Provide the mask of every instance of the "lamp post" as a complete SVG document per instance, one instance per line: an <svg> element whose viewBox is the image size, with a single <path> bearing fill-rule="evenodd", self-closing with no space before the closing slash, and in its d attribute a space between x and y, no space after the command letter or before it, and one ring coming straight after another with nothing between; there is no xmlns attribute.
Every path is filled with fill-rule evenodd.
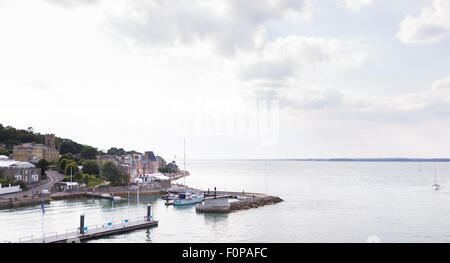
<svg viewBox="0 0 450 263"><path fill-rule="evenodd" d="M139 205L139 185L140 181L138 179L137 184L137 205Z"/></svg>

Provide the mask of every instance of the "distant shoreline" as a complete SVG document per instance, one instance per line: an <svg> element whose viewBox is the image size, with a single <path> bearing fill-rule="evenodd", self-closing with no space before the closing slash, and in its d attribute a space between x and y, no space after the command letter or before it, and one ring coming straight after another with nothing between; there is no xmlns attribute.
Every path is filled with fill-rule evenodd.
<svg viewBox="0 0 450 263"><path fill-rule="evenodd" d="M288 161L309 162L450 162L450 158L315 158L295 159L291 159L288 158L284 159L192 159L189 161Z"/></svg>

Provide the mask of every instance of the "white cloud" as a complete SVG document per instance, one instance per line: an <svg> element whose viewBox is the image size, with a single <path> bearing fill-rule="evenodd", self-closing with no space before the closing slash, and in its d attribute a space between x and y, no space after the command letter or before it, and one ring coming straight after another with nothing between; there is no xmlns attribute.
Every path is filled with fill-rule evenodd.
<svg viewBox="0 0 450 263"><path fill-rule="evenodd" d="M407 15L399 24L399 30L396 37L403 43L435 43L449 36L450 36L450 0L433 0L432 5L423 8L418 16Z"/></svg>
<svg viewBox="0 0 450 263"><path fill-rule="evenodd" d="M287 92L280 94L280 99L285 107L295 112L308 112L323 119L328 119L355 120L362 121L369 120L375 122L394 122L415 121L433 119L443 119L448 120L450 115L450 76L433 82L431 86L420 91L407 93L396 96L373 96L361 93L356 93L334 87L313 87L287 90Z"/></svg>
<svg viewBox="0 0 450 263"><path fill-rule="evenodd" d="M340 72L358 67L363 63L366 58L366 54L363 48L364 45L362 40L346 40L335 38L302 37L295 35L291 35L278 38L273 41L268 41L254 52L246 56L245 64L242 68L241 78L249 80L255 79L276 80L282 80L291 77L316 73L325 74L332 72Z"/></svg>
<svg viewBox="0 0 450 263"><path fill-rule="evenodd" d="M228 0L218 0L168 1L146 0L142 1L122 0L113 1L101 0L90 1L84 0L78 5L83 6L89 3L96 5L104 18L106 26L120 38L135 40L136 44L147 45L165 46L180 43L189 44L198 40L205 41L210 41L222 52L226 54L233 53L236 48L254 48L253 40L265 23L276 20L284 19L308 21L311 17L313 11L309 0L256 0L250 1ZM69 7L73 7L75 1L67 0L63 2L46 0Z"/></svg>
<svg viewBox="0 0 450 263"><path fill-rule="evenodd" d="M372 79L364 79L368 70L383 78L378 66L392 68L392 64L385 65L383 58L373 59L380 52L366 39L373 39L369 32L364 38L351 35L342 36L331 27L327 32L315 29L314 21L296 24L292 21L309 21L313 10L309 1L254 1L196 0L188 4L182 1L133 1L129 0L65 1L48 0L42 1L10 0L0 2L0 91L11 99L2 100L0 111L9 113L1 116L0 123L24 128L31 126L42 132L54 132L58 135L103 148L115 146L139 150L153 149L164 156L171 156L182 148L182 140L185 131L182 127L186 115L214 115L229 110L248 107L249 102L258 99L274 98L280 101L281 118L293 118L287 129L294 135L284 140L295 141L300 137L297 132L310 127L313 142L315 134L338 127L349 121L356 123L348 129L358 130L361 123L372 121L381 124L378 131L384 129L386 122L423 118L449 119L449 77L437 81L428 89L392 97L372 89ZM235 145L243 148L241 157L249 157L256 148L246 142L229 143L227 151L222 149L221 139L199 136L191 157L213 156L227 157L236 155ZM316 130L298 120L306 116L326 123L332 128ZM291 148L278 148L278 153L295 155L304 147ZM369 2L347 2L355 11ZM210 153L211 143L217 143L217 154ZM338 142L346 132L333 134ZM373 72L370 66L373 61L379 63ZM323 153L328 154L330 140L323 140L328 143ZM345 9L335 16L349 15ZM383 79L391 87L395 85ZM317 136L319 142L325 136Z"/></svg>
<svg viewBox="0 0 450 263"><path fill-rule="evenodd" d="M339 0L339 3L349 9L355 12L359 12L362 8L371 4L372 0Z"/></svg>
<svg viewBox="0 0 450 263"><path fill-rule="evenodd" d="M101 0L45 0L48 1L50 3L54 4L59 5L66 8L74 8L79 6L83 6L95 4L99 2Z"/></svg>

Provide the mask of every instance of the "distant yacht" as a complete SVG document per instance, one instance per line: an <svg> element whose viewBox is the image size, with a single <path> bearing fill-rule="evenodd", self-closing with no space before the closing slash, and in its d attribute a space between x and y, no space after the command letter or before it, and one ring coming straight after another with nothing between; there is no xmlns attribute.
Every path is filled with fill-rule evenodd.
<svg viewBox="0 0 450 263"><path fill-rule="evenodd" d="M438 190L440 190L440 186L437 184L436 177L436 166L434 166L434 171L435 179L435 183L432 187L433 189L437 191Z"/></svg>

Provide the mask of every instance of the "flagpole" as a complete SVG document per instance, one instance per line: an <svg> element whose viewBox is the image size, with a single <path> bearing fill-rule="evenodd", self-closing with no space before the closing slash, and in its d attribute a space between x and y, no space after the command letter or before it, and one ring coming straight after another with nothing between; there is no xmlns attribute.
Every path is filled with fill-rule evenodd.
<svg viewBox="0 0 450 263"><path fill-rule="evenodd" d="M44 244L45 242L44 227L44 218L45 210L44 203L43 199L41 204L42 216L42 238Z"/></svg>

